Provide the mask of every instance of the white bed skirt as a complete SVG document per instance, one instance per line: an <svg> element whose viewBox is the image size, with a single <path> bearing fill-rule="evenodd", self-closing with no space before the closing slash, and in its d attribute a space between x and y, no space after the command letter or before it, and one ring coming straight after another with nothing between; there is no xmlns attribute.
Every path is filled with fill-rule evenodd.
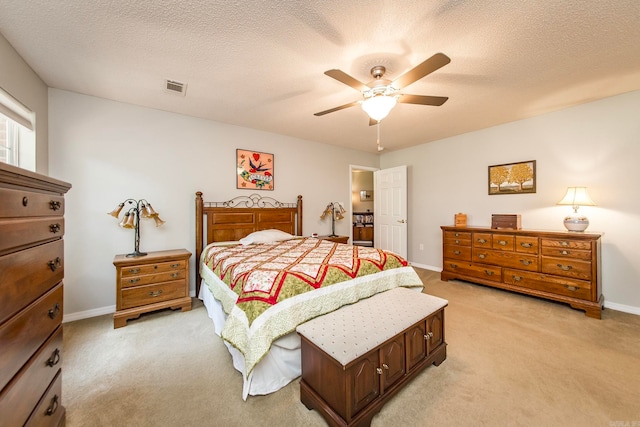
<svg viewBox="0 0 640 427"><path fill-rule="evenodd" d="M295 331L274 341L270 350L255 367L247 379L246 374L244 356L234 347L224 341L232 357L234 368L241 372L244 381L242 397L245 401L248 395L264 395L277 391L301 375L301 365L300 338ZM209 316L214 324L215 333L220 336L226 319L226 315L219 301L215 299L205 282L201 282L199 299L202 300Z"/></svg>

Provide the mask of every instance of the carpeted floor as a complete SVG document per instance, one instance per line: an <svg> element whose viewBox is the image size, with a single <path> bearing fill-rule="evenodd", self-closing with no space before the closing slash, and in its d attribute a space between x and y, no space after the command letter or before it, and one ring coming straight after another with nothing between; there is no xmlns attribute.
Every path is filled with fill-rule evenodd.
<svg viewBox="0 0 640 427"><path fill-rule="evenodd" d="M417 269L425 284L425 292L447 299L445 330L448 357L440 366L427 368L386 405L373 420L372 426L573 426L640 427L640 317L607 309L600 320L592 319L566 305L458 281L440 282L438 273ZM300 403L298 379L272 395L249 397L246 402L241 399L242 375L234 370L226 348L215 334L201 302L194 300L194 310L184 313L167 310L145 315L115 331L109 315L64 324L63 402L67 410L67 426L324 426L326 422L314 411L309 411Z"/></svg>

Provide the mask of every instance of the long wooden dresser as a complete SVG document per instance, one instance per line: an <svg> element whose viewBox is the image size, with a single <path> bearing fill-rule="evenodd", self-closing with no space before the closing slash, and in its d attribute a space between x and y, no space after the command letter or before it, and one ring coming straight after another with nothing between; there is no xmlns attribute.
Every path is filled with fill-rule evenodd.
<svg viewBox="0 0 640 427"><path fill-rule="evenodd" d="M59 426L65 424L65 411L61 398L62 332L64 256L63 245L64 223L64 194L71 188L70 184L0 162L0 426Z"/></svg>
<svg viewBox="0 0 640 427"><path fill-rule="evenodd" d="M459 279L567 303L574 308L584 310L587 316L600 319L604 298L601 292L601 233L563 232L442 226L443 238L443 269L441 275L441 280Z"/></svg>

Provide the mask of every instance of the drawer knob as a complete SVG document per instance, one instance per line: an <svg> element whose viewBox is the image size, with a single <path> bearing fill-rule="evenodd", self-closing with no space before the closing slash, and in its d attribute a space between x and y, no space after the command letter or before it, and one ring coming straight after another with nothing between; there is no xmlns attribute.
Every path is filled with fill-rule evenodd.
<svg viewBox="0 0 640 427"><path fill-rule="evenodd" d="M48 315L51 319L55 319L59 313L60 311L60 307L59 303L56 303L53 308L49 309L48 311Z"/></svg>
<svg viewBox="0 0 640 427"><path fill-rule="evenodd" d="M177 272L175 272L171 274L172 279L173 278L175 278L179 277L180 274Z"/></svg>
<svg viewBox="0 0 640 427"><path fill-rule="evenodd" d="M557 264L557 267L564 271L568 271L572 269L572 266L570 265L566 265L566 266L561 264Z"/></svg>
<svg viewBox="0 0 640 427"><path fill-rule="evenodd" d="M457 269L458 267L456 264L450 263L450 267L454 269Z"/></svg>
<svg viewBox="0 0 640 427"><path fill-rule="evenodd" d="M149 295L152 297L157 297L161 295L162 294L162 290L157 290L159 291L153 291L149 292Z"/></svg>
<svg viewBox="0 0 640 427"><path fill-rule="evenodd" d="M476 240L481 244L483 244L487 242L487 240L482 238L480 238Z"/></svg>
<svg viewBox="0 0 640 427"><path fill-rule="evenodd" d="M523 242L521 242L520 245L525 248L531 248L533 245L534 244Z"/></svg>
<svg viewBox="0 0 640 427"><path fill-rule="evenodd" d="M522 276L518 276L514 275L512 277L514 281L520 281L522 280Z"/></svg>
<svg viewBox="0 0 640 427"><path fill-rule="evenodd" d="M129 283L133 284L139 282L140 280L140 278L133 278L135 279L131 279L130 278Z"/></svg>
<svg viewBox="0 0 640 427"><path fill-rule="evenodd" d="M46 363L47 366L52 367L58 364L61 359L60 354L60 349L56 348Z"/></svg>
<svg viewBox="0 0 640 427"><path fill-rule="evenodd" d="M569 246L569 242L565 241L562 241L558 243L562 246Z"/></svg>
<svg viewBox="0 0 640 427"><path fill-rule="evenodd" d="M575 286L569 285L564 285L565 288L571 291L577 291L579 288Z"/></svg>
<svg viewBox="0 0 640 427"><path fill-rule="evenodd" d="M51 210L56 211L60 209L61 207L61 202L59 201L51 200L49 204Z"/></svg>
<svg viewBox="0 0 640 427"><path fill-rule="evenodd" d="M140 272L140 268L133 268L135 269L131 269L130 268L129 273L134 274L138 273Z"/></svg>
<svg viewBox="0 0 640 427"><path fill-rule="evenodd" d="M46 416L51 416L55 413L59 406L59 398L57 394L52 398L49 406L46 411Z"/></svg>
<svg viewBox="0 0 640 427"><path fill-rule="evenodd" d="M566 250L564 250L560 251L560 254L563 255L569 255L570 253L570 252Z"/></svg>
<svg viewBox="0 0 640 427"><path fill-rule="evenodd" d="M22 205L25 207L27 207L28 203L28 197L24 196L22 200Z"/></svg>
<svg viewBox="0 0 640 427"><path fill-rule="evenodd" d="M485 270L485 274L489 276L491 276L495 273L494 272L489 270Z"/></svg>
<svg viewBox="0 0 640 427"><path fill-rule="evenodd" d="M180 264L178 263L174 263L176 264L171 264L170 267L172 268L176 268L180 267Z"/></svg>
<svg viewBox="0 0 640 427"><path fill-rule="evenodd" d="M462 253L458 250L454 250L453 252L455 255L459 255Z"/></svg>
<svg viewBox="0 0 640 427"><path fill-rule="evenodd" d="M520 261L523 265L527 266L531 264L532 262L529 260L524 259L520 259Z"/></svg>
<svg viewBox="0 0 640 427"><path fill-rule="evenodd" d="M428 333L424 335L424 339L427 340L431 339L433 336L433 332L428 332Z"/></svg>
<svg viewBox="0 0 640 427"><path fill-rule="evenodd" d="M376 370L377 374L382 375L383 372L381 368L377 367L379 368L376 368Z"/></svg>
<svg viewBox="0 0 640 427"><path fill-rule="evenodd" d="M488 256L485 254L484 254L480 253L482 254L478 254L478 256L480 259L484 259Z"/></svg>
<svg viewBox="0 0 640 427"><path fill-rule="evenodd" d="M502 246L506 246L508 242L504 240L500 240L499 239L498 244Z"/></svg>
<svg viewBox="0 0 640 427"><path fill-rule="evenodd" d="M55 260L51 260L47 263L52 272L57 271L55 270L61 266L61 259L58 257L56 257Z"/></svg>
<svg viewBox="0 0 640 427"><path fill-rule="evenodd" d="M384 365L382 365L385 370L389 370L389 366L385 363L382 364Z"/></svg>
<svg viewBox="0 0 640 427"><path fill-rule="evenodd" d="M456 237L459 237L460 235L460 234L456 232L455 234L454 232L454 236Z"/></svg>
<svg viewBox="0 0 640 427"><path fill-rule="evenodd" d="M61 228L60 224L56 223L57 224L50 224L49 229L50 227L50 232L55 234L61 230Z"/></svg>
<svg viewBox="0 0 640 427"><path fill-rule="evenodd" d="M460 241L456 239L454 242L456 244L460 244Z"/></svg>

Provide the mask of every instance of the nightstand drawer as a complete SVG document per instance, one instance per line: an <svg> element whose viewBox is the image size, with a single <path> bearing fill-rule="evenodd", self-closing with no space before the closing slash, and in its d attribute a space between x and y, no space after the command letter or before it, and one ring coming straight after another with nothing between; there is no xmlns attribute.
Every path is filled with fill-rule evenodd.
<svg viewBox="0 0 640 427"><path fill-rule="evenodd" d="M184 267L184 262L181 270L169 271L153 274L123 277L121 280L121 288L127 288L146 285L156 283L164 282L181 279L184 279L186 275L186 270Z"/></svg>
<svg viewBox="0 0 640 427"><path fill-rule="evenodd" d="M139 286L122 290L122 309L126 309L179 298L186 297L186 287L185 280L176 280L178 281L167 282L143 286Z"/></svg>
<svg viewBox="0 0 640 427"><path fill-rule="evenodd" d="M160 263L135 265L123 267L121 270L122 277L135 276L175 271L185 270L186 262L185 260L176 260L176 261Z"/></svg>

